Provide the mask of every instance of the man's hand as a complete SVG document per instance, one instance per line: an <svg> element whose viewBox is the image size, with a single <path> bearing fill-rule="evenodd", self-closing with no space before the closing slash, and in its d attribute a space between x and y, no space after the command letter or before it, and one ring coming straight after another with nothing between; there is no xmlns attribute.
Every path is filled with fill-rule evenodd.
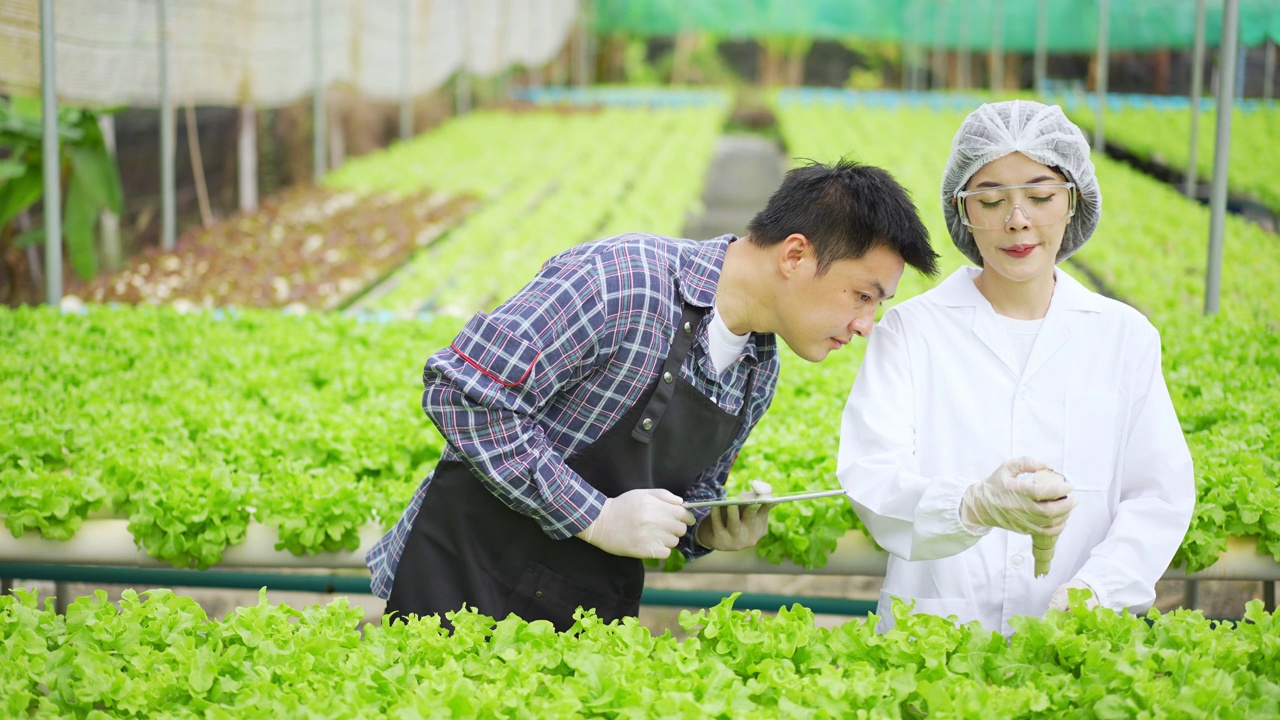
<svg viewBox="0 0 1280 720"><path fill-rule="evenodd" d="M768 530L768 513L776 504L763 503L759 504L722 506L714 507L698 527L695 539L702 546L713 550L736 551L755 545ZM772 493L771 485L762 481L752 481L752 490L739 496L745 498L769 497Z"/></svg>
<svg viewBox="0 0 1280 720"><path fill-rule="evenodd" d="M614 555L644 559L648 558L661 559L667 558L680 539L696 521L694 515L683 507L680 497L664 489L636 489L606 500L601 512L594 522L577 536L592 545Z"/></svg>
<svg viewBox="0 0 1280 720"><path fill-rule="evenodd" d="M1062 476L1032 458L1023 457L1010 460L1004 463L986 480L972 485L965 491L960 508L961 519L970 526L1002 528L1013 532L1035 536L1057 536L1063 531L1068 516L1076 504L1076 500L1068 495L1074 489Z"/></svg>

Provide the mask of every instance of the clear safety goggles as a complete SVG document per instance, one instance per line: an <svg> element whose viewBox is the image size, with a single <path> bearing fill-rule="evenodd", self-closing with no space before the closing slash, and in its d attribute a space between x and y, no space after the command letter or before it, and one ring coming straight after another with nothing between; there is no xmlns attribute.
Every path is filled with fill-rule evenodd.
<svg viewBox="0 0 1280 720"><path fill-rule="evenodd" d="M1077 193L1073 182L1056 183L1039 183L993 187L970 191L956 192L956 200L960 217L964 225L977 229L994 229L1004 227L1013 217L1015 210L1020 210L1031 226L1053 225L1064 222L1076 213Z"/></svg>

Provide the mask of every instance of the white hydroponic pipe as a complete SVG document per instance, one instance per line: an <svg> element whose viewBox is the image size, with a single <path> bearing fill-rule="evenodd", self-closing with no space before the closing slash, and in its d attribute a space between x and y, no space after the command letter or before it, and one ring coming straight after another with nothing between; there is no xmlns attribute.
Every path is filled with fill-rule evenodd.
<svg viewBox="0 0 1280 720"><path fill-rule="evenodd" d="M0 529L0 562L42 563L168 567L167 563L152 558L136 546L124 519L91 519L85 521L73 538L67 541L47 540L31 532L17 539ZM753 549L734 552L715 552L688 564L681 572L707 573L863 576L883 576L889 555L875 548L871 540L859 532L848 532L841 538L824 567L810 569L788 562L773 565L758 557ZM365 568L364 555L383 534L379 526L367 523L359 532L360 544L356 551L330 552L301 557L273 548L279 538L274 528L252 521L247 527L245 542L227 549L218 568L290 568L339 569ZM1163 576L1167 579L1280 581L1280 564L1267 555L1258 554L1256 539L1232 537L1214 565L1189 575L1181 568L1169 568Z"/></svg>

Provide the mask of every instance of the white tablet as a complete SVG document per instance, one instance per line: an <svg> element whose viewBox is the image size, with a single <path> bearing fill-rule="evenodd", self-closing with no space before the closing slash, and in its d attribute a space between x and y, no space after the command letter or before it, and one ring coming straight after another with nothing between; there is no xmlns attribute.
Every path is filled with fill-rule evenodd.
<svg viewBox="0 0 1280 720"><path fill-rule="evenodd" d="M689 502L682 503L685 508L692 508L739 505L764 504L770 504L828 497L840 496L846 494L842 488L826 490L786 493L754 498L728 497L724 499Z"/></svg>

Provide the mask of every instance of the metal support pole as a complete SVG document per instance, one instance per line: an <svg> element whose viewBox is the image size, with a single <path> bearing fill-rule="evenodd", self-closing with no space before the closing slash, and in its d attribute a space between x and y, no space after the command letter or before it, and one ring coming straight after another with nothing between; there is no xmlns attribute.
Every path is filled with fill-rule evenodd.
<svg viewBox="0 0 1280 720"><path fill-rule="evenodd" d="M412 31L413 13L412 0L401 0L402 5L401 66L401 94L399 112L399 136L402 141L407 140L413 135L411 74L412 64Z"/></svg>
<svg viewBox="0 0 1280 720"><path fill-rule="evenodd" d="M914 45L913 78L913 89L921 92L929 90L927 81L928 67L928 33L925 26L925 10L923 5L916 4L912 24L915 41Z"/></svg>
<svg viewBox="0 0 1280 720"><path fill-rule="evenodd" d="M316 183L320 182L326 171L327 118L323 55L324 51L323 40L323 0L313 0L312 5L313 77L313 178Z"/></svg>
<svg viewBox="0 0 1280 720"><path fill-rule="evenodd" d="M915 85L917 75L915 71L915 52L914 45L910 43L906 43L903 47L903 89L907 91L916 91Z"/></svg>
<svg viewBox="0 0 1280 720"><path fill-rule="evenodd" d="M993 22L993 40L991 48L989 61L991 65L991 90L995 93L1002 92L1004 85L1004 35L1006 6L1002 0L998 0L995 4Z"/></svg>
<svg viewBox="0 0 1280 720"><path fill-rule="evenodd" d="M1197 0L1196 14L1196 30L1193 53L1190 101L1190 136L1189 155L1183 190L1187 197L1194 198L1197 194L1198 135L1201 97L1203 93L1203 72L1205 49L1205 32L1206 0Z"/></svg>
<svg viewBox="0 0 1280 720"><path fill-rule="evenodd" d="M901 59L901 88L904 92L913 90L912 85L914 74L911 63L911 49L910 44L906 42L904 36L904 42L902 46Z"/></svg>
<svg viewBox="0 0 1280 720"><path fill-rule="evenodd" d="M924 92L929 90L928 74L929 72L927 47L925 43L921 42L917 47L918 56L917 54L916 70L917 74L916 85L917 90Z"/></svg>
<svg viewBox="0 0 1280 720"><path fill-rule="evenodd" d="M1220 50L1220 79L1218 84L1214 165L1210 195L1211 220L1206 281L1205 314L1210 315L1217 313L1219 302L1227 193L1228 162L1230 153L1230 140L1238 29L1239 6L1237 0L1225 0L1223 9L1222 44Z"/></svg>
<svg viewBox="0 0 1280 720"><path fill-rule="evenodd" d="M455 114L460 116L470 112L472 104L472 90L471 77L466 73L465 68L460 68L457 73L455 80Z"/></svg>
<svg viewBox="0 0 1280 720"><path fill-rule="evenodd" d="M1263 581L1263 601L1265 610L1273 613L1276 609L1276 589L1277 583L1273 581Z"/></svg>
<svg viewBox="0 0 1280 720"><path fill-rule="evenodd" d="M551 59L541 57L541 53L538 53L538 59L530 62L528 69L528 88L540 88L546 84L545 76L548 72ZM531 39L551 35L548 29L551 19L550 13L539 13L543 21L536 26L532 23L530 25L531 47L540 46Z"/></svg>
<svg viewBox="0 0 1280 720"><path fill-rule="evenodd" d="M1096 96L1097 102L1097 107L1093 137L1093 152L1098 153L1105 152L1104 115L1105 117L1109 64L1108 40L1109 36L1109 0L1100 0L1099 5Z"/></svg>
<svg viewBox="0 0 1280 720"><path fill-rule="evenodd" d="M933 75L931 88L937 90L945 90L947 86L947 58L944 37L949 0L938 0L934 9L934 25L931 70Z"/></svg>
<svg viewBox="0 0 1280 720"><path fill-rule="evenodd" d="M456 72L454 80L454 111L456 116L461 116L470 112L472 103L472 91L470 77L467 71L471 49L468 40L471 34L467 3L462 3L459 8L461 15L462 49L462 60ZM579 48L579 56L581 56L581 48Z"/></svg>
<svg viewBox="0 0 1280 720"><path fill-rule="evenodd" d="M1044 95L1047 76L1047 48L1048 26L1048 0L1038 0L1036 42L1034 61L1034 90L1039 95Z"/></svg>
<svg viewBox="0 0 1280 720"><path fill-rule="evenodd" d="M62 255L61 194L60 190L61 172L56 84L54 14L54 0L42 0L40 7L41 29L42 144L43 160L43 203L46 238L45 247L46 302L51 305L59 305L62 295Z"/></svg>
<svg viewBox="0 0 1280 720"><path fill-rule="evenodd" d="M575 49L577 50L575 61L577 80L577 84L582 87L588 87L591 83L590 63L591 64L590 20L589 16L590 4L589 0L581 0L579 4L578 31L578 42Z"/></svg>
<svg viewBox="0 0 1280 720"><path fill-rule="evenodd" d="M176 243L176 181L175 163L176 123L170 78L171 55L168 18L169 14L169 0L157 0L159 44L159 75L161 102L161 188L162 226L161 245L164 250L171 251Z"/></svg>
<svg viewBox="0 0 1280 720"><path fill-rule="evenodd" d="M1184 597L1182 607L1186 609L1193 610L1198 607L1199 587L1199 580L1189 579L1184 582Z"/></svg>
<svg viewBox="0 0 1280 720"><path fill-rule="evenodd" d="M256 210L258 206L257 165L257 151L256 134L257 122L256 107L249 101L239 107L239 123L237 139L239 209L248 212Z"/></svg>
<svg viewBox="0 0 1280 720"><path fill-rule="evenodd" d="M971 59L969 45L969 33L970 13L962 12L960 20L959 41L959 86L961 90L969 90L971 83Z"/></svg>
<svg viewBox="0 0 1280 720"><path fill-rule="evenodd" d="M1247 71L1247 49L1244 45L1240 45L1238 51L1236 77L1234 87L1235 97L1242 99L1245 97L1245 83Z"/></svg>
<svg viewBox="0 0 1280 720"><path fill-rule="evenodd" d="M1273 39L1268 38L1265 44L1264 51L1264 76L1262 96L1264 101L1271 101L1273 94L1273 90L1276 60L1276 47Z"/></svg>

